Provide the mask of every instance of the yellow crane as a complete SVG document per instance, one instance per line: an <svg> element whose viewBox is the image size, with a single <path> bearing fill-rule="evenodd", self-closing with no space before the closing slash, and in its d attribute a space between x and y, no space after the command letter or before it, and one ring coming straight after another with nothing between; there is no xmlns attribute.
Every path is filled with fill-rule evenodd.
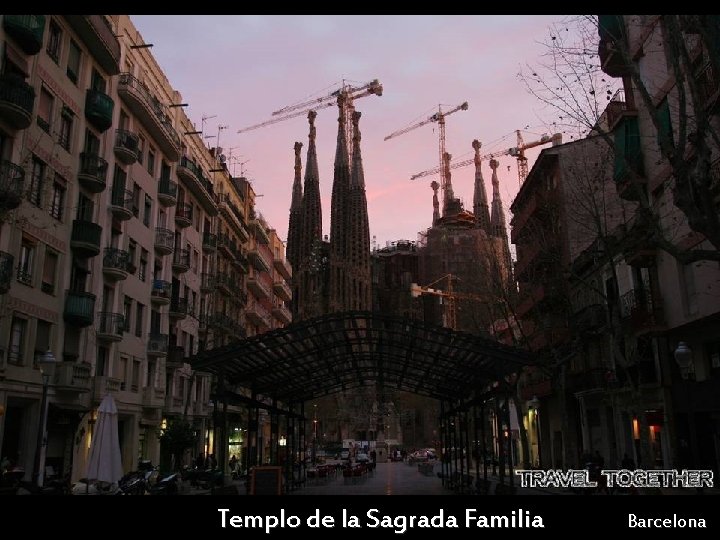
<svg viewBox="0 0 720 540"><path fill-rule="evenodd" d="M454 197L452 187L447 168L444 167L446 150L445 149L446 142L445 129L445 118L455 112L467 110L469 106L466 101L448 111L444 112L441 105L438 106L438 112L433 114L426 119L396 131L390 134L384 138L385 141L401 135L420 127L435 122L439 125L439 171L441 174L441 180L440 184L443 192L443 215L444 215L449 203Z"/></svg>
<svg viewBox="0 0 720 540"><path fill-rule="evenodd" d="M445 326L453 330L456 330L456 300L463 299L485 302L487 299L472 294L455 292L453 288L453 281L460 279L452 274L447 274L424 286L421 286L416 283L411 283L410 291L413 298L416 298L422 295L428 295L440 297L446 299ZM447 279L448 284L445 290L431 288L431 286Z"/></svg>

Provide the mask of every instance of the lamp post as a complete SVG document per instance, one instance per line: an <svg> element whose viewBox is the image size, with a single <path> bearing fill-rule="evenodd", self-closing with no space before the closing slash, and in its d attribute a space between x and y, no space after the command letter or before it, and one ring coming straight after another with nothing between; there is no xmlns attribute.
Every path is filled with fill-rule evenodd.
<svg viewBox="0 0 720 540"><path fill-rule="evenodd" d="M317 449L317 425L318 421L317 416L317 404L314 404L313 429L313 433L312 458L312 463L314 464L316 463Z"/></svg>
<svg viewBox="0 0 720 540"><path fill-rule="evenodd" d="M537 396L533 396L533 398L529 401L528 405L534 410L534 419L538 452L537 459L538 457L538 467L541 468L542 466L541 443L539 421L539 413L540 401Z"/></svg>
<svg viewBox="0 0 720 540"><path fill-rule="evenodd" d="M48 388L51 383L57 361L52 351L48 349L47 351L38 357L36 361L41 373L43 385L42 396L39 414L39 421L34 461L33 482L41 488L44 481L44 466L47 441L46 434L48 410Z"/></svg>
<svg viewBox="0 0 720 540"><path fill-rule="evenodd" d="M689 441L690 451L688 456L691 461L690 466L694 467L697 462L696 455L697 451L696 430L695 432L694 411L692 405L689 381L695 378L692 350L688 346L686 342L680 341L674 353L674 358L679 367L685 389L686 411L688 421Z"/></svg>

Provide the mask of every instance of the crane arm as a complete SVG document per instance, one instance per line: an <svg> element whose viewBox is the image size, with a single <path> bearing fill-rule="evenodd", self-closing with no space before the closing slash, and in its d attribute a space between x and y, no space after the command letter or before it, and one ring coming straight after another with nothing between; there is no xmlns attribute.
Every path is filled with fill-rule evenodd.
<svg viewBox="0 0 720 540"><path fill-rule="evenodd" d="M403 134L425 125L431 122L437 122L449 115L460 110L468 110L468 102L464 102L446 113L440 111L417 123L393 132L384 138L385 141Z"/></svg>
<svg viewBox="0 0 720 540"><path fill-rule="evenodd" d="M344 91L350 95L365 91L362 95L376 94L382 96L382 86L377 78L362 86L358 87L349 86L346 88L344 87L325 96L317 98L293 105L287 106L276 111L272 112L272 116L283 115L299 109L308 110L320 106L329 100L335 105L336 99L339 94ZM352 97L361 97L360 95Z"/></svg>
<svg viewBox="0 0 720 540"><path fill-rule="evenodd" d="M513 148L487 154L480 157L480 161L512 154ZM410 180L413 180L439 173L441 170L440 166L412 175ZM453 169L459 168L474 164L475 160L475 156L465 160L456 162L451 164L450 168Z"/></svg>

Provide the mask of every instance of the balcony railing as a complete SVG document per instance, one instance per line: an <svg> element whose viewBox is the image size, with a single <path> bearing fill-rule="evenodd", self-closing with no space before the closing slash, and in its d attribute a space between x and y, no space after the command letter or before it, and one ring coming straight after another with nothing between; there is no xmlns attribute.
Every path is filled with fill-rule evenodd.
<svg viewBox="0 0 720 540"><path fill-rule="evenodd" d="M80 168L78 174L78 179L85 188L93 193L98 193L104 191L106 187L106 183L108 164L104 159L95 154L84 152L80 154Z"/></svg>
<svg viewBox="0 0 720 540"><path fill-rule="evenodd" d="M3 26L8 35L12 36L25 53L29 55L35 55L41 50L43 43L43 38L45 26L45 15L4 15Z"/></svg>
<svg viewBox="0 0 720 540"><path fill-rule="evenodd" d="M0 75L0 118L2 118L15 129L24 129L30 126L32 118L35 95L33 87L22 79L22 77L12 74Z"/></svg>
<svg viewBox="0 0 720 540"><path fill-rule="evenodd" d="M111 203L110 210L116 218L124 221L130 219L133 215L133 205L134 199L133 194L130 190L113 189L111 197Z"/></svg>
<svg viewBox="0 0 720 540"><path fill-rule="evenodd" d="M181 273L188 271L190 267L190 254L189 250L185 249L176 249L174 253L172 266L174 271Z"/></svg>
<svg viewBox="0 0 720 540"><path fill-rule="evenodd" d="M177 298L175 299L171 299L169 313L170 318L183 318L187 315L188 309L188 305L187 298Z"/></svg>
<svg viewBox="0 0 720 540"><path fill-rule="evenodd" d="M272 313L275 318L284 324L291 322L292 316L289 310L283 305L279 305L277 306L273 306Z"/></svg>
<svg viewBox="0 0 720 540"><path fill-rule="evenodd" d="M253 265L257 271L262 272L270 272L271 266L271 262L265 254L260 249L256 248L248 252L248 257Z"/></svg>
<svg viewBox="0 0 720 540"><path fill-rule="evenodd" d="M126 322L124 314L105 312L100 312L98 315L98 321L97 336L99 340L114 341L118 341L122 339L123 334L126 329Z"/></svg>
<svg viewBox="0 0 720 540"><path fill-rule="evenodd" d="M180 158L181 142L179 137L173 126L165 105L150 90L145 84L129 73L120 73L118 92L120 96L140 119L161 148L168 160L175 162Z"/></svg>
<svg viewBox="0 0 720 540"><path fill-rule="evenodd" d="M265 229L265 225L261 219L256 218L251 221L251 225L256 232L256 239L258 243L263 244L269 244L269 237Z"/></svg>
<svg viewBox="0 0 720 540"><path fill-rule="evenodd" d="M215 289L216 285L216 275L209 273L201 273L201 290L204 292L209 292Z"/></svg>
<svg viewBox="0 0 720 540"><path fill-rule="evenodd" d="M54 385L58 388L65 392L71 392L84 393L90 390L92 381L91 374L91 367L89 363L59 362L56 368L54 378Z"/></svg>
<svg viewBox="0 0 720 540"><path fill-rule="evenodd" d="M64 15L65 18L89 49L95 61L111 76L118 75L120 71L119 65L121 53L120 43L105 15Z"/></svg>
<svg viewBox="0 0 720 540"><path fill-rule="evenodd" d="M114 150L116 156L120 161L126 165L131 165L137 161L139 152L139 137L137 134L127 130L117 129L116 134Z"/></svg>
<svg viewBox="0 0 720 540"><path fill-rule="evenodd" d="M71 236L71 247L78 257L94 257L100 253L100 244L102 232L102 227L99 225L90 221L74 220Z"/></svg>
<svg viewBox="0 0 720 540"><path fill-rule="evenodd" d="M148 355L157 356L163 356L167 354L168 350L168 334L160 334L150 333L148 337L148 341L147 350Z"/></svg>
<svg viewBox="0 0 720 540"><path fill-rule="evenodd" d="M174 249L174 234L171 230L164 228L160 228L156 228L155 244L155 248L158 253L165 255L172 253Z"/></svg>
<svg viewBox="0 0 720 540"><path fill-rule="evenodd" d="M178 176L195 196L205 209L209 215L213 216L217 215L218 210L215 200L216 199L213 185L204 175L201 168L196 164L185 156L182 156L177 172Z"/></svg>
<svg viewBox="0 0 720 540"><path fill-rule="evenodd" d="M78 327L86 327L92 325L94 320L95 306L96 297L93 293L72 291L67 290L64 311L64 320L70 325Z"/></svg>
<svg viewBox="0 0 720 540"><path fill-rule="evenodd" d="M4 294L8 292L11 286L12 281L14 258L12 254L6 252L0 251L0 294Z"/></svg>
<svg viewBox="0 0 720 540"><path fill-rule="evenodd" d="M109 247L105 249L103 260L103 271L106 276L116 279L125 279L128 275L130 259L130 255L128 251Z"/></svg>
<svg viewBox="0 0 720 540"><path fill-rule="evenodd" d="M94 127L103 132L112 126L112 122L114 105L114 101L108 95L101 91L89 88L86 92L85 117Z"/></svg>
<svg viewBox="0 0 720 540"><path fill-rule="evenodd" d="M236 282L234 278L230 274L224 273L218 273L215 277L215 285L219 288L225 290L228 294L232 294L235 290L236 286Z"/></svg>
<svg viewBox="0 0 720 540"><path fill-rule="evenodd" d="M290 301L292 297L292 292L288 284L283 280L276 280L273 285L274 290L278 297L285 301Z"/></svg>
<svg viewBox="0 0 720 540"><path fill-rule="evenodd" d="M161 204L166 207L174 206L177 202L177 194L178 188L177 183L167 178L161 178L158 183L158 199Z"/></svg>
<svg viewBox="0 0 720 540"><path fill-rule="evenodd" d="M270 289L263 280L256 276L247 278L247 284L248 288L254 293L256 297L263 299L269 298L273 295Z"/></svg>
<svg viewBox="0 0 720 540"><path fill-rule="evenodd" d="M183 203L177 203L176 208L175 218L175 222L178 227L184 228L189 226L192 224L193 212L193 208L191 204Z"/></svg>
<svg viewBox="0 0 720 540"><path fill-rule="evenodd" d="M25 173L23 168L9 161L3 160L0 163L0 208L7 210L15 209L21 204L24 187L24 179Z"/></svg>
<svg viewBox="0 0 720 540"><path fill-rule="evenodd" d="M292 275L292 271L291 267L289 263L286 259L282 258L274 258L274 264L275 268L281 276L287 280L291 279Z"/></svg>
<svg viewBox="0 0 720 540"><path fill-rule="evenodd" d="M645 287L632 289L620 297L620 309L621 317L627 320L632 331L638 333L655 329L664 326L664 320L662 304L658 298L654 296L649 288Z"/></svg>
<svg viewBox="0 0 720 540"><path fill-rule="evenodd" d="M215 234L207 232L203 232L203 250L208 251L213 251L217 248L218 240L218 236Z"/></svg>
<svg viewBox="0 0 720 540"><path fill-rule="evenodd" d="M151 297L151 301L156 303L165 305L170 302L171 296L171 282L165 281L166 280L155 279L152 283Z"/></svg>
<svg viewBox="0 0 720 540"><path fill-rule="evenodd" d="M259 326L263 326L266 328L270 328L272 324L270 316L268 312L262 305L257 303L253 303L246 308L246 318L250 319L250 321Z"/></svg>

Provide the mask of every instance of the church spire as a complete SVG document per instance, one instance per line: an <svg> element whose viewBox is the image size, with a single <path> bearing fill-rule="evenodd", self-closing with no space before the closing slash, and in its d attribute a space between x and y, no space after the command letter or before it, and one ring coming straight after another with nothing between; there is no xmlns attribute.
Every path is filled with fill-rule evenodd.
<svg viewBox="0 0 720 540"><path fill-rule="evenodd" d="M303 146L301 142L295 142L294 147L295 157L294 178L288 230L287 245L287 258L294 270L298 268L300 263L299 248L299 243L302 235L302 167L300 151Z"/></svg>
<svg viewBox="0 0 720 540"><path fill-rule="evenodd" d="M496 159L490 159L490 166L492 170L492 182L493 190L492 211L490 221L492 236L499 237L507 237L505 218L505 216L499 189L499 182L497 174L497 170L499 163Z"/></svg>
<svg viewBox="0 0 720 540"><path fill-rule="evenodd" d="M473 210L477 227L485 231L490 235L490 220L487 195L481 169L481 164L480 151L481 143L477 140L473 140L472 146L475 151L474 161L475 167L475 178L473 204Z"/></svg>
<svg viewBox="0 0 720 540"><path fill-rule="evenodd" d="M432 222L433 226L437 225L440 219L438 192L440 185L437 181L432 181L430 185L433 190L433 218Z"/></svg>
<svg viewBox="0 0 720 540"><path fill-rule="evenodd" d="M311 110L308 114L309 126L309 138L302 204L302 240L300 254L301 261L310 255L315 241L322 239L322 217L316 145L316 129L314 123L317 113Z"/></svg>

